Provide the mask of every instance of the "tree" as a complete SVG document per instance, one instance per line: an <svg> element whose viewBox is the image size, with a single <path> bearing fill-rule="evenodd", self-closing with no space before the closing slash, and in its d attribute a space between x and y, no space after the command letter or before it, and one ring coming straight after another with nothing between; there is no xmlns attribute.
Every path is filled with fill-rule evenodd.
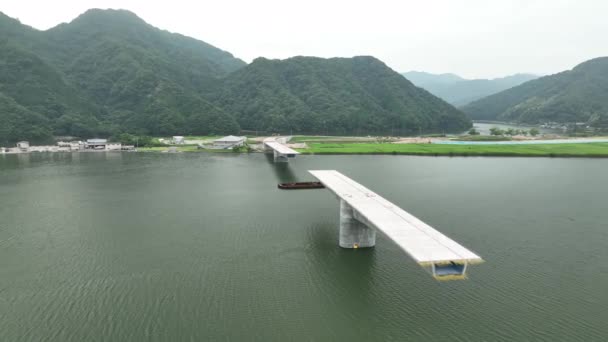
<svg viewBox="0 0 608 342"><path fill-rule="evenodd" d="M532 128L531 130L530 128L529 134L532 136L536 136L540 133L538 129L534 128Z"/></svg>
<svg viewBox="0 0 608 342"><path fill-rule="evenodd" d="M127 133L122 133L118 137L114 137L110 140L116 140L120 142L121 144L126 145L135 145L138 138L137 136Z"/></svg>
<svg viewBox="0 0 608 342"><path fill-rule="evenodd" d="M501 129L497 127L493 127L489 129L491 130L490 131L491 135L498 136L505 134L503 133L505 132Z"/></svg>
<svg viewBox="0 0 608 342"><path fill-rule="evenodd" d="M471 128L468 132L469 135L480 135L480 131L479 133L475 128L474 126L473 128Z"/></svg>
<svg viewBox="0 0 608 342"><path fill-rule="evenodd" d="M162 145L155 139L149 136L143 135L135 135L127 133L123 133L115 137L114 136L111 140L117 141L124 145L134 145L140 147L152 147Z"/></svg>

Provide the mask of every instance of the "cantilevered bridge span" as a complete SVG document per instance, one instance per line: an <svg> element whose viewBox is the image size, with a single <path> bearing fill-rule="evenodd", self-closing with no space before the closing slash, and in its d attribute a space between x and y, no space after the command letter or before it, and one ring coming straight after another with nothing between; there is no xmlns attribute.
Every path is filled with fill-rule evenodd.
<svg viewBox="0 0 608 342"><path fill-rule="evenodd" d="M358 183L337 171L333 170L308 171L337 196L340 201L340 224L339 245L344 248L353 248L374 247L376 237L376 230L380 230L419 264L429 270L437 280L466 279L467 265L484 262L479 256L446 236L412 215Z"/></svg>
<svg viewBox="0 0 608 342"><path fill-rule="evenodd" d="M290 158L294 158L300 153L286 146L285 144L289 138L283 137L270 137L265 139L264 139L263 143L265 151L274 153L274 162L288 162Z"/></svg>

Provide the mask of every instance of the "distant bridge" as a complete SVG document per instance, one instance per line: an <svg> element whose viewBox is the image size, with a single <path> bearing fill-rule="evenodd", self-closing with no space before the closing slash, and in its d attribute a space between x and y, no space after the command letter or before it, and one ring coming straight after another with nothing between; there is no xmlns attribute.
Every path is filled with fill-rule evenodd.
<svg viewBox="0 0 608 342"><path fill-rule="evenodd" d="M358 183L335 170L308 171L337 196L340 200L340 223L339 246L345 248L375 247L376 230L380 230L420 265L427 268L437 280L466 279L467 265L484 262L480 257L412 215Z"/></svg>
<svg viewBox="0 0 608 342"><path fill-rule="evenodd" d="M300 153L290 148L285 145L288 139L287 137L271 137L264 139L263 143L265 151L272 151L274 154L274 162L288 162L290 158L294 158Z"/></svg>

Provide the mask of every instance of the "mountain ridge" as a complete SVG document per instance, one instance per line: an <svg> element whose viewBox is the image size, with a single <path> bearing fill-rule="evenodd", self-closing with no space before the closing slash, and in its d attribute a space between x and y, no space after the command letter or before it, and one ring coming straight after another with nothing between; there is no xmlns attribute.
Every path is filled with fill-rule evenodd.
<svg viewBox="0 0 608 342"><path fill-rule="evenodd" d="M198 40L158 29L148 24L131 12L123 10L103 10L93 9L87 11L68 23L63 23L44 31L39 31L5 15L0 16L0 41L4 46L0 68L10 62L10 54L20 54L4 72L5 78L0 81L0 89L14 90L4 92L25 108L50 118L53 134L79 136L110 135L119 130L155 134L169 134L179 130L187 133L206 133L212 129L218 132L233 132L238 130L238 125L232 116L210 103L200 94L216 87L220 78L247 64L228 53ZM31 87L38 89L39 99L48 99L48 104L42 108L23 98L32 92ZM208 121L207 129L200 130L200 121ZM74 105L74 102L87 102L87 106ZM54 77L37 77L40 73ZM55 109L55 114L49 115L49 109ZM17 80L29 80L30 85Z"/></svg>
<svg viewBox="0 0 608 342"><path fill-rule="evenodd" d="M449 131L466 130L471 124L464 114L426 91L416 87L376 58L369 56L358 56L350 58L324 58L304 56L297 56L283 60L258 58L246 67L228 76L224 82L224 89L218 100L223 108L227 108L236 113L242 128L250 130L283 131L292 131L300 133L321 132L332 134L352 134L395 133L404 134L435 129Z"/></svg>
<svg viewBox="0 0 608 342"><path fill-rule="evenodd" d="M521 73L492 79L466 79L454 74L434 74L423 72L407 72L401 74L418 86L426 89L437 96L456 106L462 106L476 100L537 78L537 75Z"/></svg>
<svg viewBox="0 0 608 342"><path fill-rule="evenodd" d="M152 135L187 135L236 134L242 128L262 127L266 130L292 131L313 133L354 131L383 133L423 131L460 131L470 127L470 121L462 112L427 92L414 86L379 60L369 57L326 59L311 57L296 57L283 62L261 58L249 65L225 51L199 40L156 28L129 11L90 9L68 23L63 23L44 31L37 30L5 15L0 14L0 91L4 99L0 104L0 120L10 119L13 126L23 131L26 127L13 122L19 113L30 118L46 118L30 132L22 131L19 139L28 139L35 143L57 134L82 137L118 135L123 132ZM18 138L6 135L0 137L0 143L6 144Z"/></svg>
<svg viewBox="0 0 608 342"><path fill-rule="evenodd" d="M562 123L585 122L591 125L600 125L608 119L608 57L599 57L583 62L569 70L536 79L471 103L462 108L474 119L499 120L529 123L558 122Z"/></svg>

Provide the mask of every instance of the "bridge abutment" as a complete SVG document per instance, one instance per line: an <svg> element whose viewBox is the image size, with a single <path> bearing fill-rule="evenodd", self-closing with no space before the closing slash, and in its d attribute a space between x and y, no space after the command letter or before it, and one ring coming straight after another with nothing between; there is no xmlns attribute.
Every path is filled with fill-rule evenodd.
<svg viewBox="0 0 608 342"><path fill-rule="evenodd" d="M356 219L356 213L350 205L340 198L340 221L339 244L341 248L362 248L375 246L376 233L376 229L367 225Z"/></svg>

